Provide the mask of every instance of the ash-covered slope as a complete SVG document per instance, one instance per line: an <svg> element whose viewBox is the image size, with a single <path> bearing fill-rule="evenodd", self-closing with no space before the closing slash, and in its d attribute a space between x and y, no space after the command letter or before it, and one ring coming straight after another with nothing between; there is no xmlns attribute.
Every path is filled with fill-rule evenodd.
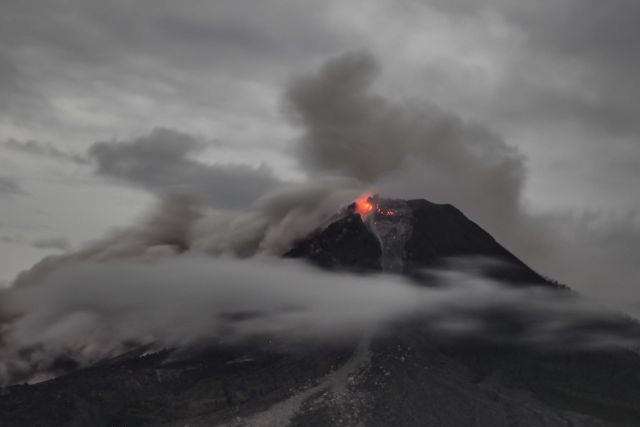
<svg viewBox="0 0 640 427"><path fill-rule="evenodd" d="M448 340L424 329L418 319L409 319L383 328L370 327L355 343L305 345L290 349L271 339L232 346L216 346L197 352L180 349L139 357L135 355L109 361L44 383L6 388L0 397L0 425L5 426L239 426L414 426L545 427L640 426L640 356L624 349L600 351L566 349L549 352L506 342L497 343L481 339ZM535 273L455 208L419 200L404 201L372 198L361 205L357 203L343 210L330 223L296 245L286 256L305 258L325 268L353 270L357 272L383 271L411 275L418 284L430 282L420 272L457 257L480 257L498 260L490 274L516 286L527 284L555 286Z"/></svg>
<svg viewBox="0 0 640 427"><path fill-rule="evenodd" d="M384 271L418 275L422 269L439 266L454 259L475 257L490 261L492 265L487 267L487 273L494 278L503 280L510 284L523 284L557 286L535 272L501 245L489 234L450 204L436 204L423 199L412 200L384 199L372 195L365 202L370 208L359 207L357 202L351 205L340 214L336 220L297 244L286 256L294 258L305 258L325 268L336 268L366 271Z"/></svg>

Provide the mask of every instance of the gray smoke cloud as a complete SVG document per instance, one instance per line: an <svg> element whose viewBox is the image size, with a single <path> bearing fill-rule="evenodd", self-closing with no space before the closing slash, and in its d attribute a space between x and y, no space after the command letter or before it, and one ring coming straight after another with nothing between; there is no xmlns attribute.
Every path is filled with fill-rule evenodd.
<svg viewBox="0 0 640 427"><path fill-rule="evenodd" d="M257 168L239 164L225 164L209 165L193 160L191 156L204 150L207 146L195 136L169 129L159 128L154 130L148 135L126 141L97 142L91 146L88 152L89 157L97 162L97 174L116 178L161 195L172 192L195 194L213 206L231 209L248 208L260 197L281 183L265 164Z"/></svg>
<svg viewBox="0 0 640 427"><path fill-rule="evenodd" d="M287 94L288 113L302 126L299 153L301 161L317 172L335 171L364 181L386 197L425 198L435 202L454 204L513 252L542 273L576 288L603 296L614 292L617 302L638 301L638 243L640 239L640 222L634 213L617 218L601 218L586 222L583 216L570 213L562 215L540 215L531 212L521 198L526 176L525 159L518 151L484 125L464 120L455 114L434 106L392 100L375 92L373 86L381 69L375 59L367 53L348 53L328 61L317 73L297 79L290 87Z"/></svg>
<svg viewBox="0 0 640 427"><path fill-rule="evenodd" d="M290 87L287 96L290 114L301 124L304 131L300 146L300 159L319 171L335 171L367 182L376 190L389 197L424 198L437 202L454 204L468 214L500 239L516 245L515 250L519 252L520 233L516 231L522 224L514 224L522 215L521 194L525 176L524 159L514 148L509 146L497 135L481 124L465 121L453 113L444 111L434 105L427 105L396 102L373 92L373 85L379 72L379 66L373 57L366 53L349 53L327 62L317 74L298 79ZM507 238L517 233L519 238Z"/></svg>
<svg viewBox="0 0 640 427"><path fill-rule="evenodd" d="M638 326L607 312L604 308L569 294L535 288L505 288L470 271L481 269L483 262L466 260L466 268L430 271L439 282L439 287L420 287L399 276L385 275L363 276L325 272L294 261L269 258L248 260L226 259L190 255L143 261L71 262L29 286L12 288L1 294L3 305L12 318L4 328L0 350L0 379L9 382L14 378L46 373L62 355L83 366L123 352L134 347L148 346L156 350L168 347L182 347L204 342L231 342L257 336L270 336L283 341L356 339L363 331L373 328L383 332L386 325L411 318L418 319L423 328L453 336L485 336L489 339L506 339L524 344L554 347L570 341L573 348L605 348L622 345L631 348L638 346ZM511 316L509 326L521 323L517 333L504 335L505 324L495 328L491 316L495 313Z"/></svg>
<svg viewBox="0 0 640 427"><path fill-rule="evenodd" d="M300 122L305 132L301 149L303 158L322 170L335 170L371 183L393 172L408 168L411 160L419 160L438 182L431 184L425 179L423 191L443 194L442 190L438 190L445 179L456 181L458 187L474 186L463 193L468 198L472 192L485 190L487 196L493 198L488 202L517 204L524 176L522 157L487 128L477 123L465 122L454 114L443 111L434 105L416 105L395 103L373 92L372 88L379 71L379 66L373 57L366 53L350 53L328 61L317 74L297 81L291 85L288 95L292 116ZM461 172L471 179L459 180Z"/></svg>

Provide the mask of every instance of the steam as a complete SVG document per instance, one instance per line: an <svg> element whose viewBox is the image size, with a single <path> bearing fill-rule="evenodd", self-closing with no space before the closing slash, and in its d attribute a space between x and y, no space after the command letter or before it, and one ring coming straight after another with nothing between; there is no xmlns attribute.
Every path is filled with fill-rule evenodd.
<svg viewBox="0 0 640 427"><path fill-rule="evenodd" d="M202 343L232 342L258 336L266 336L283 341L355 339L365 330L375 326L380 331L395 322L411 319L420 327L450 336L471 336L541 346L555 347L570 342L573 349L614 346L638 346L640 334L637 325L607 313L604 309L570 294L536 288L506 288L483 277L481 273L484 262L467 259L465 268L458 265L452 270L435 270L428 272L437 280L438 287L419 287L399 275L362 276L324 272L294 261L270 258L243 260L188 255L150 261L70 262L30 286L18 287L5 292L3 302L13 319L6 328L0 353L0 379L8 382L52 370L61 356L83 366L137 347L156 349ZM500 324L495 324L496 312L500 315Z"/></svg>
<svg viewBox="0 0 640 427"><path fill-rule="evenodd" d="M306 236L335 213L337 209L350 203L360 190L358 182L352 179L340 178L324 178L313 183L290 185L258 199L253 210L242 212L219 211L210 209L193 196L182 194L172 194L161 199L157 206L136 224L121 230L114 231L102 239L87 244L77 251L61 255L49 256L18 276L14 282L14 286L28 286L68 263L80 261L145 260L175 256L188 252L210 255L245 258L260 254L281 254L287 251L296 240Z"/></svg>

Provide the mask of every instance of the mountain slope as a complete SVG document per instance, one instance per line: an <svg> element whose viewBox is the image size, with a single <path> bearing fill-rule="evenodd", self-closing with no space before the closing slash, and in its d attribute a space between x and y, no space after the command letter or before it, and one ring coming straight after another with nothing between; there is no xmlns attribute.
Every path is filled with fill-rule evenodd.
<svg viewBox="0 0 640 427"><path fill-rule="evenodd" d="M348 207L339 219L296 244L285 256L295 258L305 258L324 268L337 268L367 271L389 271L413 275L426 268L439 266L451 259L474 257L489 260L494 264L488 267L487 275L510 283L549 286L557 286L539 275L497 242L494 238L452 205L432 203L426 200L415 200L381 199L374 196L370 201L376 207L366 215L359 214L355 204Z"/></svg>
<svg viewBox="0 0 640 427"><path fill-rule="evenodd" d="M213 345L203 350L177 349L140 357L134 353L36 385L7 387L0 398L0 418L2 426L212 426L423 426L458 427L463 425L495 427L542 426L640 426L640 356L624 349L602 351L566 348L550 352L509 342L494 342L480 337L448 340L426 329L420 318L412 318L381 328L371 327L355 342L306 344L291 348L276 340L258 340L230 346ZM306 259L325 268L355 271L401 273L414 278L418 286L432 284L421 272L427 267L438 267L452 258L471 257L494 260L488 274L513 286L534 285L553 289L557 286L538 275L454 207L421 200L405 201L372 197L364 209L356 204L347 207L322 228L296 244L285 256ZM512 319L502 316L498 321L509 323Z"/></svg>

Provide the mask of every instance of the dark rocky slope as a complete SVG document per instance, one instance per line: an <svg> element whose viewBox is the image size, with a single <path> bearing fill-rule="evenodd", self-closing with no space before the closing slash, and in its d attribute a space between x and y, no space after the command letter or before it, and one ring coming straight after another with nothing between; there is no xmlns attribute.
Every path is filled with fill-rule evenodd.
<svg viewBox="0 0 640 427"><path fill-rule="evenodd" d="M124 357L39 384L6 388L0 398L0 425L5 426L241 426L484 426L488 427L547 426L640 426L640 356L627 350L590 351L566 349L549 353L504 342L496 343L481 338L447 341L424 329L416 318L386 328L367 331L356 344L305 346L283 351L279 344L271 341L248 343L234 347L215 347L195 353L171 351L139 357ZM555 287L498 244L491 236L451 206L421 201L381 200L378 209L363 222L354 205L344 211L328 225L297 244L286 256L306 258L325 268L353 270L363 272L383 270L411 275L421 284L429 281L418 273L425 267L436 266L452 257L486 257L500 261L489 274L516 286L529 285Z"/></svg>
<svg viewBox="0 0 640 427"><path fill-rule="evenodd" d="M413 275L423 269L440 265L453 258L477 257L492 261L493 265L487 273L495 278L506 281L511 285L520 284L558 287L534 271L497 242L492 236L451 205L433 203L426 200L412 200L376 199L376 208L363 221L357 212L355 204L348 207L341 218L299 242L285 256L296 258L305 258L324 268L338 268L365 271L388 271L381 260L385 246L392 246L400 239L401 246L394 248L401 265L398 272Z"/></svg>

